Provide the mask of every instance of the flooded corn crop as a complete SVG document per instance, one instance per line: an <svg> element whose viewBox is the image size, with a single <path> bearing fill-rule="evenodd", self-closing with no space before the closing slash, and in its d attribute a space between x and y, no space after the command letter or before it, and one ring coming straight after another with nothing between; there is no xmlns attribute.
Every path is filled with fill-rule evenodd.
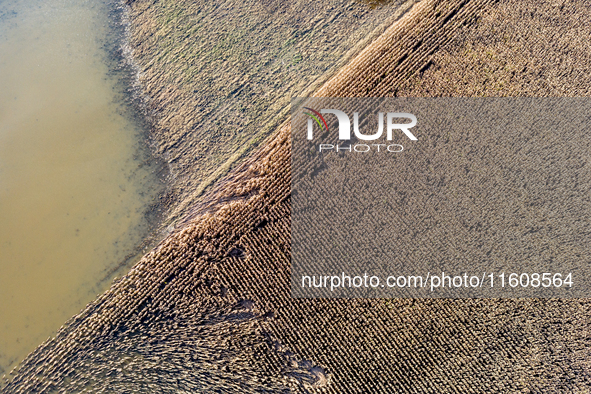
<svg viewBox="0 0 591 394"><path fill-rule="evenodd" d="M151 156L145 143L146 133L127 97L129 74L118 55L123 29L116 21L122 18L116 6L104 1L76 0L8 0L0 3L0 375L6 373L109 285L113 277L124 272L142 250L141 244L158 218L155 203L162 190L161 167Z"/></svg>
<svg viewBox="0 0 591 394"><path fill-rule="evenodd" d="M357 0L289 3L273 0L229 1L162 1L130 2L125 14L110 1L70 0L8 0L0 4L0 376L12 368L107 287L113 277L122 274L142 251L138 248L161 216L154 213L162 187L162 166L152 160L145 143L145 130L128 101L131 76L135 74L149 103L154 151L167 162L172 181L167 196L166 229L174 229L197 209L200 196L265 141L288 116L290 97L310 95L410 8L414 0L393 0L390 7L375 7ZM130 19L128 53L137 61L136 74L120 64L124 15Z"/></svg>

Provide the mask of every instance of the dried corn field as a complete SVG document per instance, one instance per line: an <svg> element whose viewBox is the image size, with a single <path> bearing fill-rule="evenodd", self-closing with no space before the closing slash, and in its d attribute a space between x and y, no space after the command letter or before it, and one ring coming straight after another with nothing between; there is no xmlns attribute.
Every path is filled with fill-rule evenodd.
<svg viewBox="0 0 591 394"><path fill-rule="evenodd" d="M191 216L102 296L66 324L60 332L30 355L4 388L6 393L62 392L172 393L319 392L335 393L390 392L444 393L461 392L587 392L591 386L589 324L591 304L586 300L311 300L290 298L290 124L284 123L251 157L234 170L195 207L179 209ZM511 95L588 95L589 43L583 39L591 32L588 4L582 1L549 1L423 0L415 5L314 92L316 96ZM167 107L190 106L190 96L166 96L173 83L186 87L187 81L174 80L173 59L166 68L141 50L134 53L140 63L162 78L144 82L156 115ZM162 129L175 134L177 143L184 143L177 126L183 119L157 117L154 143L164 152L175 149ZM147 40L165 41L150 33L150 11L143 2L130 3L132 24L147 28L133 33ZM178 174L189 177L192 166L180 167ZM175 194L175 201L185 201L185 191ZM155 10L162 3L149 3Z"/></svg>

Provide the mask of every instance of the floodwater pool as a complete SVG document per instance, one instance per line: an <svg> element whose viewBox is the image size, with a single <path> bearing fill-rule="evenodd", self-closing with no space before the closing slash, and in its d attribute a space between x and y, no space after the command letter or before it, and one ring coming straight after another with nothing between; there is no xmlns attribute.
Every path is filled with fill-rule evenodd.
<svg viewBox="0 0 591 394"><path fill-rule="evenodd" d="M106 1L74 0L8 0L0 3L0 378L108 286L114 276L123 273L141 251L141 244L157 220L155 205L163 188L161 177L162 166L152 158L145 144L146 132L127 97L129 70L122 66L116 51L121 42L123 29L113 24L119 19L115 5Z"/></svg>

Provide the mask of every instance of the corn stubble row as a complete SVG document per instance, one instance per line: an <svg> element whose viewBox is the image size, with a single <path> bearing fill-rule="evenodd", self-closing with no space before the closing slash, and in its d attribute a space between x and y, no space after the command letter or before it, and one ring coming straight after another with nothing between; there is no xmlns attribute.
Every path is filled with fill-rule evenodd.
<svg viewBox="0 0 591 394"><path fill-rule="evenodd" d="M573 392L589 386L588 302L573 300L332 300L294 299L290 298L290 175L289 128L286 124L257 154L231 175L206 206L144 258L130 272L29 356L3 391L7 393L64 392L170 393L325 392L335 393L390 392ZM392 94L412 71L421 71L434 53L461 30L471 29L474 16L499 6L483 1L422 1L318 92L325 96L375 96Z"/></svg>

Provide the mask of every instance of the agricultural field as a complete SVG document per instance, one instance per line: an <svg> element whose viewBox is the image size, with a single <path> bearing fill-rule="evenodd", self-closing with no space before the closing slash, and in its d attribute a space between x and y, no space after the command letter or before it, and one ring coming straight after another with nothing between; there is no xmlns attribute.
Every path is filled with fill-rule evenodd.
<svg viewBox="0 0 591 394"><path fill-rule="evenodd" d="M487 392L586 392L590 384L588 331L591 304L588 300L496 299L390 299L295 299L290 295L290 122L275 123L268 132L257 122L259 132L243 138L240 147L274 132L204 196L198 206L193 205L205 177L198 168L221 168L237 150L230 149L211 161L194 154L200 140L186 136L200 122L200 92L232 94L243 78L254 78L256 67L234 79L199 84L195 75L208 67L225 67L242 60L231 56L217 63L200 62L192 55L200 46L190 44L186 15L202 15L186 2L135 2L131 3L132 45L141 71L140 78L154 115L154 141L163 154L169 152L172 171L180 180L172 194L179 217L185 216L183 223L104 294L66 324L60 332L30 355L4 388L5 393L56 392L219 392L223 393L290 392L298 393ZM348 61L334 73L323 71L325 79L289 84L290 75L276 72L276 80L288 85L275 98L311 91L317 97L448 96L589 96L589 44L585 39L591 32L589 6L585 1L424 0L417 3ZM268 106L255 106L250 113L268 119ZM274 86L262 84L255 97L275 93ZM479 187L496 178L481 177ZM284 104L279 105L269 113L280 114ZM216 136L216 145L232 136Z"/></svg>
<svg viewBox="0 0 591 394"><path fill-rule="evenodd" d="M355 1L287 2L271 0L242 2L230 0L220 2L200 1L142 1L133 1L129 8L129 59L136 64L140 94L145 98L145 111L153 120L154 131L153 142L156 153L169 164L172 187L169 196L172 208L167 225L177 222L196 206L205 191L263 142L288 117L290 96L308 96L341 67L411 7L415 0L388 1L387 8Z"/></svg>

